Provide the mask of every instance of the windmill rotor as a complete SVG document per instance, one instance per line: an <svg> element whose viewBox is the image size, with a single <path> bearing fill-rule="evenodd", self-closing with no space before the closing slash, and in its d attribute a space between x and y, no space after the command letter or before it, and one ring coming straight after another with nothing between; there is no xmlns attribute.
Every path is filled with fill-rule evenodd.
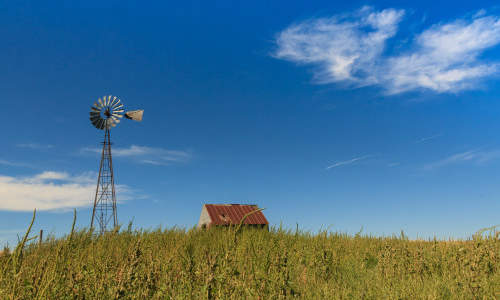
<svg viewBox="0 0 500 300"><path fill-rule="evenodd" d="M116 126L121 120L124 116L128 119L136 121L142 121L142 118L144 110L136 110L125 112L124 106L120 99L115 96L109 95L98 99L91 107L90 113L90 120L93 125L98 129L102 130L111 128Z"/></svg>
<svg viewBox="0 0 500 300"><path fill-rule="evenodd" d="M90 115L90 121L96 128L101 130L105 129L109 129L116 126L120 121L123 116L124 111L123 106L120 99L115 96L109 95L98 99L91 108Z"/></svg>

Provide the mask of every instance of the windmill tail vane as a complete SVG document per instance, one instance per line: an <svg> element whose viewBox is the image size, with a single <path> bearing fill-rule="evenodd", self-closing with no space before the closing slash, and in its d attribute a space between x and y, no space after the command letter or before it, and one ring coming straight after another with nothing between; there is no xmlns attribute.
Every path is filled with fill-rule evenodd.
<svg viewBox="0 0 500 300"><path fill-rule="evenodd" d="M96 128L105 131L98 176L90 228L94 228L94 221L99 227L97 233L102 234L108 231L115 228L118 224L114 178L110 132L112 127L116 127L123 117L136 121L142 121L143 110L137 110L125 112L124 106L118 97L109 95L98 99L91 108L90 115L90 121ZM109 228L112 222L113 227Z"/></svg>

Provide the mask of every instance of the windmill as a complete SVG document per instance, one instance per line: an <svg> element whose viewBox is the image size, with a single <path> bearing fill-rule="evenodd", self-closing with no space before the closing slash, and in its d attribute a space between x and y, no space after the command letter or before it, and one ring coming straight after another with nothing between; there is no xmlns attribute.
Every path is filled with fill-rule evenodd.
<svg viewBox="0 0 500 300"><path fill-rule="evenodd" d="M119 98L110 95L98 99L91 108L90 115L91 123L98 129L105 131L102 151L94 203L91 222L91 229L94 225L95 220L99 227L99 233L102 234L106 232L108 224L113 223L113 229L118 225L114 179L111 149L110 129L118 124L123 117L137 121L142 121L143 110L137 110L125 112L124 107Z"/></svg>

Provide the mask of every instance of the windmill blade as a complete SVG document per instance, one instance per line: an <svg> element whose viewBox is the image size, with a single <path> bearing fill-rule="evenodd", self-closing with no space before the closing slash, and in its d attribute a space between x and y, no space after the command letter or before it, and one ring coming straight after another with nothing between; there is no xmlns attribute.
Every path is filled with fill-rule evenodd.
<svg viewBox="0 0 500 300"><path fill-rule="evenodd" d="M124 109L119 109L121 110L113 110L113 113L123 113L124 111Z"/></svg>
<svg viewBox="0 0 500 300"><path fill-rule="evenodd" d="M111 102L112 95L108 95L107 105L109 106Z"/></svg>
<svg viewBox="0 0 500 300"><path fill-rule="evenodd" d="M104 106L102 100L101 102L101 98L99 98L98 101L100 105L101 108Z"/></svg>
<svg viewBox="0 0 500 300"><path fill-rule="evenodd" d="M91 109L93 112L100 113L100 110L97 108L92 106Z"/></svg>
<svg viewBox="0 0 500 300"><path fill-rule="evenodd" d="M110 105L112 107L115 105L117 98L115 95Z"/></svg>
<svg viewBox="0 0 500 300"><path fill-rule="evenodd" d="M119 119L114 116L111 116L111 118L115 123L119 123L121 121Z"/></svg>
<svg viewBox="0 0 500 300"><path fill-rule="evenodd" d="M136 121L142 121L143 115L144 110L136 110L132 111L129 111L125 113L125 117L128 119L130 119Z"/></svg>
<svg viewBox="0 0 500 300"><path fill-rule="evenodd" d="M119 118L122 118L124 116L120 114L116 114L114 113L111 115Z"/></svg>
<svg viewBox="0 0 500 300"><path fill-rule="evenodd" d="M117 109L115 108L120 104L121 100L120 99L116 99L118 100L113 104L112 108L113 106L113 109Z"/></svg>
<svg viewBox="0 0 500 300"><path fill-rule="evenodd" d="M115 107L113 107L113 110L119 110L123 108L123 104L121 104Z"/></svg>

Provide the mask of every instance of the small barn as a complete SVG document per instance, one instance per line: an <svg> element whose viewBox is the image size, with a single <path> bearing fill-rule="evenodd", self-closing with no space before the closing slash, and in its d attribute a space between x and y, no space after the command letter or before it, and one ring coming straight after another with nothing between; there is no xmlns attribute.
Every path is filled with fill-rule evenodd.
<svg viewBox="0 0 500 300"><path fill-rule="evenodd" d="M268 228L268 224L269 224L262 211L256 211L260 208L256 205L230 204L207 204L203 205L199 221L197 228L209 228L213 226L228 226L240 224L245 215L249 214L242 223L246 225L263 228Z"/></svg>

